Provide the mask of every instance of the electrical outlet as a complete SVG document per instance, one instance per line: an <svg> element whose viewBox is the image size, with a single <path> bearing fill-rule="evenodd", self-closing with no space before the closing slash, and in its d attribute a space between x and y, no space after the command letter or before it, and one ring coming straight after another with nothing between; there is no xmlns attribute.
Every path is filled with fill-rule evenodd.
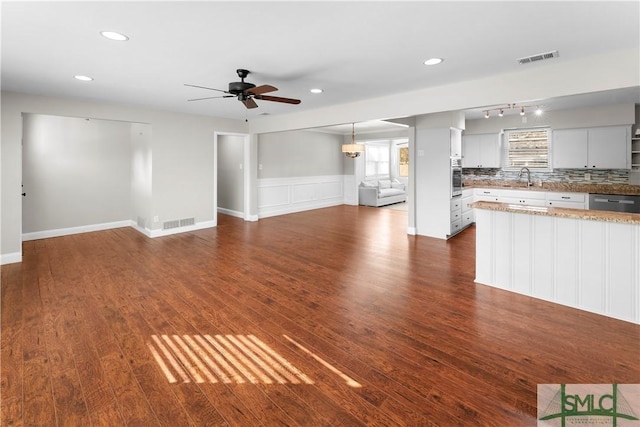
<svg viewBox="0 0 640 427"><path fill-rule="evenodd" d="M155 223L159 222L159 216L154 216L153 218L153 222Z"/></svg>
<svg viewBox="0 0 640 427"><path fill-rule="evenodd" d="M585 173L584 175L584 179L588 181L592 180L591 179L591 174L589 173Z"/></svg>

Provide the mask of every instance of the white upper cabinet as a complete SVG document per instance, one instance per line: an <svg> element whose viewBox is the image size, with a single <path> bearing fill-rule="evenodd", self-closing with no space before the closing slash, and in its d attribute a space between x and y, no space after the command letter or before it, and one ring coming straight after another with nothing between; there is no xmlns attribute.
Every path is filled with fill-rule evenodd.
<svg viewBox="0 0 640 427"><path fill-rule="evenodd" d="M499 147L499 134L481 134L479 135L464 135L463 142L462 152L463 150L462 166L466 168L500 168Z"/></svg>
<svg viewBox="0 0 640 427"><path fill-rule="evenodd" d="M630 142L628 126L611 126L594 128L554 130L553 135L552 149L553 155L553 168L612 169L630 169L629 159L630 153Z"/></svg>
<svg viewBox="0 0 640 427"><path fill-rule="evenodd" d="M462 156L462 140L460 131L456 129L452 129L450 135L451 135L450 156L458 158Z"/></svg>

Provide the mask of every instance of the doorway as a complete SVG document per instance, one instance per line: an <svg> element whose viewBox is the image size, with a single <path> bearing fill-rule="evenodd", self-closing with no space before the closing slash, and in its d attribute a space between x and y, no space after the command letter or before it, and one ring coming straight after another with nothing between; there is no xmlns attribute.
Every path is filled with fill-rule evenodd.
<svg viewBox="0 0 640 427"><path fill-rule="evenodd" d="M248 220L249 204L249 183L250 179L249 168L249 135L245 134L223 133L216 133L215 140L217 161L216 192L215 200L216 206L216 214L221 213Z"/></svg>

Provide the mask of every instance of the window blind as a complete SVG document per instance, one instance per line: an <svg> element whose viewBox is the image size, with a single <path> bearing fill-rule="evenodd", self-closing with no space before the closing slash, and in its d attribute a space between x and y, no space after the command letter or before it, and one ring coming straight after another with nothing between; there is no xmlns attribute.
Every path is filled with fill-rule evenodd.
<svg viewBox="0 0 640 427"><path fill-rule="evenodd" d="M546 169L549 165L549 152L548 129L528 129L510 130L505 132L505 136L506 142L505 147L506 151L505 155L506 165L507 168L519 168L523 167L534 168L541 168Z"/></svg>

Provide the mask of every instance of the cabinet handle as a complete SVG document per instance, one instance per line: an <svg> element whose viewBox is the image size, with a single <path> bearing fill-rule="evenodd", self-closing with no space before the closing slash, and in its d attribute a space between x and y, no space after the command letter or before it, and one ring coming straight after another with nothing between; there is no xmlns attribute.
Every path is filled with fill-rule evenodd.
<svg viewBox="0 0 640 427"><path fill-rule="evenodd" d="M568 196L562 196L561 198L567 200L571 198Z"/></svg>

